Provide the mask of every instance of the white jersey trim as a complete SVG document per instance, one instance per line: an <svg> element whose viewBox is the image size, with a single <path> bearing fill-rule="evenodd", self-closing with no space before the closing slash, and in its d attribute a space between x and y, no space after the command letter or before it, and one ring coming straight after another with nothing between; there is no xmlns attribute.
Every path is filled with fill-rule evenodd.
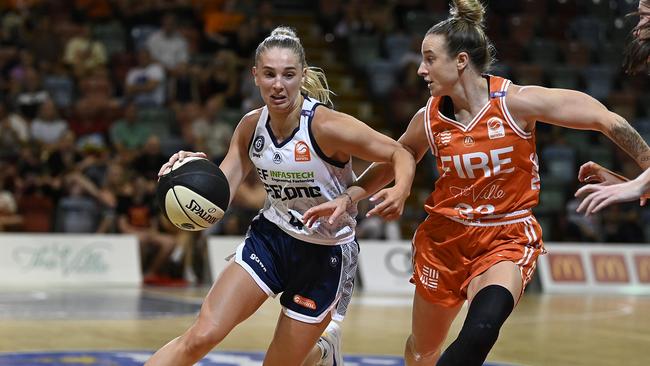
<svg viewBox="0 0 650 366"><path fill-rule="evenodd" d="M516 134L522 138L527 139L532 138L533 134L529 132L524 131L515 121L510 112L507 106L506 100L506 96L502 96L504 97L499 97L499 105L502 111L509 126L513 129ZM501 90L505 92L511 84L511 80L504 79Z"/></svg>

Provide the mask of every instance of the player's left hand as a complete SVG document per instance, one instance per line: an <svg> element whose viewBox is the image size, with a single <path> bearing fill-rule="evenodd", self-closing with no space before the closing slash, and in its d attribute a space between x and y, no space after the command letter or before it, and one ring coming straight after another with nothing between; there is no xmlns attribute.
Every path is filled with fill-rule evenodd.
<svg viewBox="0 0 650 366"><path fill-rule="evenodd" d="M636 180L612 185L606 185L603 183L585 185L577 191L574 196L584 198L575 211L589 215L595 213L608 206L616 203L633 201L640 198L640 205L645 206L647 199L642 197L642 185Z"/></svg>
<svg viewBox="0 0 650 366"><path fill-rule="evenodd" d="M370 202L379 202L375 207L366 214L367 217L375 215L382 217L385 220L389 221L398 219L403 213L405 202L409 195L409 193L395 187L389 187L391 188L382 189L370 198Z"/></svg>
<svg viewBox="0 0 650 366"><path fill-rule="evenodd" d="M578 178L580 182L593 184L600 183L605 185L609 185L621 183L628 181L627 179L592 161L589 161L581 166L579 170Z"/></svg>

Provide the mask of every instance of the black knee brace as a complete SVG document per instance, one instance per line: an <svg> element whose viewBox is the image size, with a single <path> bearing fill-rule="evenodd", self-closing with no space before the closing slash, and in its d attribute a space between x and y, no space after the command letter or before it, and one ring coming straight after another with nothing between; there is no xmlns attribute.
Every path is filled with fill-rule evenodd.
<svg viewBox="0 0 650 366"><path fill-rule="evenodd" d="M497 339L501 327L514 308L514 299L509 290L499 285L490 285L479 291L475 296L468 310L467 316L458 337L445 351L437 363L437 366L481 366Z"/></svg>

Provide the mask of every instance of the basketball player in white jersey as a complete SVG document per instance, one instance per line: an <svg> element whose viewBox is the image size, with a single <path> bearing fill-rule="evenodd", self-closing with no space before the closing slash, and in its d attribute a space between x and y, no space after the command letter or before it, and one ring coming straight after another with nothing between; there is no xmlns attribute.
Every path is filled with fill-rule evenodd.
<svg viewBox="0 0 650 366"><path fill-rule="evenodd" d="M245 115L236 129L228 152L220 167L228 179L231 195L235 194L240 183L252 170L257 173L267 192L267 199L264 207L253 221L243 243L237 249L235 258L220 275L206 297L197 320L185 333L158 350L146 365L192 365L223 340L234 327L255 312L268 298L280 294L281 312L274 336L265 356L264 365L291 366L322 364L341 366L342 360L336 342L332 342L339 331L334 325L317 345L319 338L332 319L338 321L343 318L352 293L359 248L355 240L356 206L352 205L335 221L321 220L308 228L302 224L302 215L308 208L344 195L347 188L355 179L350 160L352 156L365 160L392 164L397 181L394 187L381 191L380 196L395 203L395 209L401 212L409 194L415 167L414 158L401 145L350 116L330 109L319 101L330 103L328 86L322 70L307 67L303 46L290 28L278 27L257 47L253 75L266 105ZM164 171L176 161L191 156L206 156L201 153L178 152L160 170Z"/></svg>
<svg viewBox="0 0 650 366"><path fill-rule="evenodd" d="M640 203L643 207L650 196L650 170L646 170L635 179L630 181L626 178L618 175L593 162L589 162L582 165L579 174L580 181L590 183L577 191L575 196L584 198L576 210L587 215L595 213L608 206L615 203L634 201L641 198ZM641 0L638 7L638 11L635 15L639 15L639 22L632 32L632 38L625 51L624 68L626 72L633 75L640 72L648 73L648 63L650 59L650 0Z"/></svg>

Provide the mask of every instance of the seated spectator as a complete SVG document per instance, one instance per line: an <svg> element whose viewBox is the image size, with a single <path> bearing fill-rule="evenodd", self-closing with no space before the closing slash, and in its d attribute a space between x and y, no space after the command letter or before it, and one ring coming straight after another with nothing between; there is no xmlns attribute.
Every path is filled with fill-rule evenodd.
<svg viewBox="0 0 650 366"><path fill-rule="evenodd" d="M91 136L96 136L91 138L101 141L104 146L106 146L105 136L108 134L109 124L108 116L100 109L98 109L96 104L90 99L83 99L85 100L80 100L76 103L74 112L69 119L69 127L75 134L78 142Z"/></svg>
<svg viewBox="0 0 650 366"><path fill-rule="evenodd" d="M239 109L241 106L242 100L239 89L239 74L236 55L232 51L220 50L215 54L214 61L205 69L202 77L201 96L204 101L216 95L222 95L225 99L225 103L228 108Z"/></svg>
<svg viewBox="0 0 650 366"><path fill-rule="evenodd" d="M191 102L197 102L200 98L200 80L199 80L201 69L198 67L191 66L185 63L181 63L176 66L176 71L170 78L168 94L170 103L184 105ZM171 107L174 108L178 108L175 106Z"/></svg>
<svg viewBox="0 0 650 366"><path fill-rule="evenodd" d="M29 127L26 121L21 117L14 113L8 113L7 106L0 102L0 158L15 158L21 146L27 143L29 139Z"/></svg>
<svg viewBox="0 0 650 366"><path fill-rule="evenodd" d="M50 186L31 177L25 181L25 185L21 194L17 201L18 213L22 216L23 220L21 230L27 232L51 232L53 228L53 222L55 203L54 197L58 196L58 192L52 190Z"/></svg>
<svg viewBox="0 0 650 366"><path fill-rule="evenodd" d="M105 47L101 42L92 39L90 27L88 24L80 24L77 30L77 34L66 42L63 60L71 69L76 78L80 80L85 76L92 72L96 68L105 65L107 61L107 57Z"/></svg>
<svg viewBox="0 0 650 366"><path fill-rule="evenodd" d="M162 64L171 75L175 75L178 65L189 63L189 52L188 43L185 37L178 31L175 17L173 13L167 13L162 17L160 29L150 35L146 42L147 48L151 55L152 59Z"/></svg>
<svg viewBox="0 0 650 366"><path fill-rule="evenodd" d="M151 132L149 128L138 121L138 107L133 103L129 103L125 108L124 113L124 117L114 122L110 128L110 139L114 147L118 153L125 153L131 156L137 153L137 150L143 147L145 143L150 136Z"/></svg>
<svg viewBox="0 0 650 366"><path fill-rule="evenodd" d="M54 103L51 99L47 99L40 107L37 117L32 121L31 128L31 133L32 139L39 143L47 150L53 149L56 144L62 139L68 129L68 124L64 119L60 118L59 113Z"/></svg>
<svg viewBox="0 0 650 366"><path fill-rule="evenodd" d="M138 176L134 181L128 184L118 198L118 203L116 212L118 233L135 235L138 239L142 255L144 279L144 283L160 283L164 277L163 268L170 256L175 246L173 235L159 232L159 224L158 215L153 204L155 200L152 193L147 186L147 179Z"/></svg>
<svg viewBox="0 0 650 366"><path fill-rule="evenodd" d="M41 104L49 98L48 92L42 87L40 77L37 71L32 68L27 68L25 72L23 80L20 86L20 90L16 93L15 102L16 110L27 120L31 121L36 116Z"/></svg>
<svg viewBox="0 0 650 366"><path fill-rule="evenodd" d="M83 159L83 157L76 148L76 139L75 135L72 131L68 130L59 141L56 147L51 151L49 153L43 165L44 167L45 173L54 179L62 179L63 175L78 170L78 165Z"/></svg>
<svg viewBox="0 0 650 366"><path fill-rule="evenodd" d="M133 100L136 105L140 107L155 107L162 106L165 101L165 72L163 67L152 60L148 51L143 49L138 51L138 65L128 70L126 81L126 91L125 95Z"/></svg>
<svg viewBox="0 0 650 366"><path fill-rule="evenodd" d="M222 119L222 112L224 101L223 96L217 95L209 100L206 104L203 116L193 121L191 126L194 144L196 150L205 152L212 160L218 163L224 158L229 146L234 129L230 123Z"/></svg>
<svg viewBox="0 0 650 366"><path fill-rule="evenodd" d="M132 168L145 178L149 180L149 183L153 184L157 181L159 168L168 160L168 156L162 154L160 140L157 136L150 136L144 145L140 154L136 157L132 163Z"/></svg>
<svg viewBox="0 0 650 366"><path fill-rule="evenodd" d="M98 202L93 196L98 193L96 186L89 180L80 174L72 174L66 177L66 181L64 187L64 194L59 201L57 205L55 218L55 231L66 233L85 233L106 232L100 228L102 220L102 208ZM108 223L102 226L108 227Z"/></svg>
<svg viewBox="0 0 650 366"><path fill-rule="evenodd" d="M17 206L16 201L12 192L5 190L0 189L0 232L7 231L13 231L22 224L23 220L22 216L17 214Z"/></svg>
<svg viewBox="0 0 650 366"><path fill-rule="evenodd" d="M36 20L35 28L28 36L28 40L26 44L29 50L34 56L37 63L37 67L42 70L47 71L62 60L62 53L63 45L62 41L63 37L55 33L55 29L53 25L53 21L50 17L44 16Z"/></svg>

